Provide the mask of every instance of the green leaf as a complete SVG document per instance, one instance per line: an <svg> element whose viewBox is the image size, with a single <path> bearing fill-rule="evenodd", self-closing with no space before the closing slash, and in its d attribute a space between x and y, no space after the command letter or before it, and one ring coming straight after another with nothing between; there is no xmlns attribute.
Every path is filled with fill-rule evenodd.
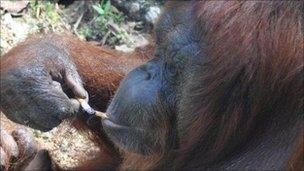
<svg viewBox="0 0 304 171"><path fill-rule="evenodd" d="M94 5L92 6L100 15L104 15L105 13L105 12L101 7L100 5Z"/></svg>
<svg viewBox="0 0 304 171"><path fill-rule="evenodd" d="M107 0L103 6L104 8L105 13L106 12L110 12L111 10L111 4L110 0Z"/></svg>

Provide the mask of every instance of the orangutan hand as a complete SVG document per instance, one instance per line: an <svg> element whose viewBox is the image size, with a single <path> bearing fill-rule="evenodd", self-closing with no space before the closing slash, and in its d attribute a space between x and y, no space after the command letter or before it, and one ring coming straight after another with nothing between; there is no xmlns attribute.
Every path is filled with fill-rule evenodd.
<svg viewBox="0 0 304 171"><path fill-rule="evenodd" d="M0 91L1 98L0 109L10 120L42 131L48 131L57 126L65 119L74 116L80 112L80 104L78 98L88 100L88 94L84 88L81 78L73 61L66 52L50 45L46 43L41 43L37 49L48 49L49 51L38 50L37 54L27 54L26 49L15 59L10 56L6 56L0 59L1 66ZM33 57L31 59L22 59L26 57L27 58Z"/></svg>
<svg viewBox="0 0 304 171"><path fill-rule="evenodd" d="M0 144L0 164L1 170L31 170L36 169L40 170L46 167L51 168L51 160L46 150L41 150L37 152L37 145L31 133L24 128L22 128L15 130L10 134L2 128L0 128L1 139Z"/></svg>

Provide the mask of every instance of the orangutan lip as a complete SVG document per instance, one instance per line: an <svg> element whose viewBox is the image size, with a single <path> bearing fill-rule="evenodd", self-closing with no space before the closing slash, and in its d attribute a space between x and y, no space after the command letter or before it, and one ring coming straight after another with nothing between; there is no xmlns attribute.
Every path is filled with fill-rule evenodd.
<svg viewBox="0 0 304 171"><path fill-rule="evenodd" d="M112 121L108 119L104 119L103 121L102 119L102 124L107 127L109 127L119 129L124 129L128 128L128 127L117 124Z"/></svg>

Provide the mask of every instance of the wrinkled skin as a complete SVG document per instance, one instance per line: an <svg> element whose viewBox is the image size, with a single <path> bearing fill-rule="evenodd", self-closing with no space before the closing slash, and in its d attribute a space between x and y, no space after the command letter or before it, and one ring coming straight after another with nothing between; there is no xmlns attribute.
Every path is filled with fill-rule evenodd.
<svg viewBox="0 0 304 171"><path fill-rule="evenodd" d="M110 118L100 121L107 138L120 150L123 160L120 167L124 169L136 170L153 169L226 169L237 170L246 168L254 170L267 169L281 169L285 168L294 151L301 145L300 137L302 129L301 111L298 102L300 98L294 93L299 87L299 71L293 68L300 68L297 59L291 62L294 65L286 66L292 79L280 80L276 82L292 80L284 85L279 84L272 86L273 80L268 80L268 68L274 69L271 73L282 74L277 71L267 54L262 61L251 54L235 60L233 54L259 49L255 48L229 52L230 48L225 50L230 53L219 51L220 55L215 59L208 55L205 49L221 50L222 46L216 47L205 46L205 43L217 44L215 37L209 42L205 42L204 38L205 34L214 32L227 39L234 32L230 30L229 34L225 35L221 31L232 27L220 26L221 22L215 24L211 22L214 18L207 18L205 22L210 24L205 28L213 26L211 30L203 30L206 25L200 25L191 2L181 2L176 4L170 3L156 27L156 46L154 57L131 71L125 76L107 110ZM42 86L53 81L50 71L55 68L54 74L64 70L72 76L71 82L63 73L59 78L61 86L73 84L67 88L83 87L78 75L83 76L73 55L66 57L63 52L55 50L49 51L58 55L50 55L50 58L38 58L35 62L16 67L19 71L29 70L35 74L23 75L14 74L15 69L7 69L1 76L1 83L5 88L0 92L5 101L13 97L7 91L22 95L23 100L17 100L14 105L20 105L23 109L17 109L7 103L1 103L1 108L10 119L25 124L29 122L32 127L48 130L59 124L62 119L71 117L65 113L72 113L79 110L79 105L74 108L71 102L76 97L87 98L82 88L78 88L70 95L65 91L58 89L60 95L66 95L64 102L59 98L52 96L53 92L52 86ZM39 88L32 92L39 101L26 107L22 101L32 96L27 94L27 90L19 87L29 78L35 79L37 84L29 84L25 86L30 89ZM36 123L52 115L59 119L49 120L46 128ZM297 99L290 106L280 92L287 93L290 99ZM207 12L201 15L209 15L218 8L206 8ZM264 5L265 11L270 13L269 17L280 14L269 12L267 4L257 4ZM244 19L240 17L233 21L235 25L242 23ZM22 110L33 112L32 117L22 114ZM36 64L41 70L37 72L29 67ZM219 44L225 47L235 48L228 46L226 40L219 39L226 44ZM64 104L65 110L52 113L52 110L57 111ZM290 92L284 86L296 86ZM237 35L230 41L240 42ZM282 4L274 4L273 8L277 10ZM219 7L226 7L224 2L218 2ZM259 2L248 2L242 10L254 3ZM48 66L43 63L53 58L56 62L47 62ZM269 37L271 43L278 41L273 37ZM270 62L265 64L266 68L259 68L263 62ZM251 12L260 9L253 5ZM227 54L232 54L224 59L219 58ZM227 20L237 14L232 12ZM255 65L255 60L259 60L259 65ZM265 32L257 30L258 35ZM46 104L54 104L49 108ZM39 110L39 106L47 106ZM268 29L273 29L271 24ZM297 49L293 47L285 49ZM265 75L265 79L260 80Z"/></svg>
<svg viewBox="0 0 304 171"><path fill-rule="evenodd" d="M178 127L174 121L180 119L177 113L180 108L180 101L185 85L192 77L195 73L205 69L202 66L205 60L201 53L197 38L199 35L193 23L192 14L182 15L177 15L170 11L163 15L156 29L156 45L155 57L151 60L130 72L123 80L118 90L107 111L110 115L110 119L103 122L105 130L112 140L118 144L126 150L144 154L148 154L159 153L175 145L176 139L176 130ZM187 9L187 5L179 8Z"/></svg>
<svg viewBox="0 0 304 171"><path fill-rule="evenodd" d="M23 50L24 55L32 58L20 57L13 61L5 59L1 61L1 110L9 115L6 116L11 120L18 123L30 126L30 127L44 131L47 131L59 125L62 121L64 119L72 116L79 112L79 102L74 98L80 98L87 99L88 97L87 92L83 89L81 80L75 65L64 51L53 45L45 43L33 44ZM38 49L35 54L28 54L32 49ZM22 60L28 60L25 64ZM21 110L15 110L15 108L23 109ZM13 66L12 62L16 63ZM33 105L36 107L29 107Z"/></svg>

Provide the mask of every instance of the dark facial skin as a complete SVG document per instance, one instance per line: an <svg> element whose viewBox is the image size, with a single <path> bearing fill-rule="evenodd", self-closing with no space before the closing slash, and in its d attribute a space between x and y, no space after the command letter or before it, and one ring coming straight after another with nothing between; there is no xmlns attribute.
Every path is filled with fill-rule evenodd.
<svg viewBox="0 0 304 171"><path fill-rule="evenodd" d="M155 57L143 65L133 70L125 77L107 111L109 115L109 119L103 121L104 128L109 137L121 148L126 150L143 154L159 153L170 149L177 145L177 133L178 125L175 123L180 119L178 115L179 107L182 94L185 84L192 79L193 73L200 72L201 65L199 57L200 49L198 42L198 32L195 28L191 12L181 14L173 13L175 8L186 8L178 11L188 10L186 6L177 6L166 12L160 20L156 30L156 48Z"/></svg>

